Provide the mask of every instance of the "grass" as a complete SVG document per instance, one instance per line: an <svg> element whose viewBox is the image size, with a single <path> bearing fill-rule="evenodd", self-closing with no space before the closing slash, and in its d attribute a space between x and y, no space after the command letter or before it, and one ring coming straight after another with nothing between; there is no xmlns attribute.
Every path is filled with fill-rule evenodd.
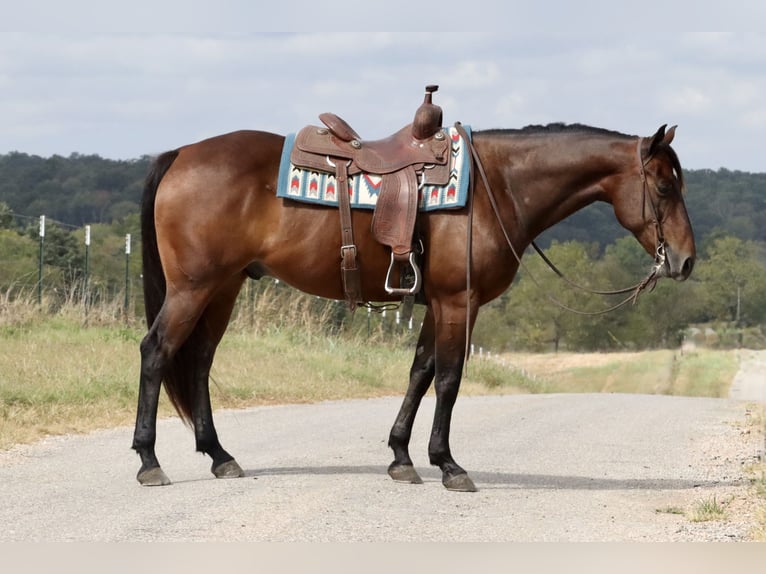
<svg viewBox="0 0 766 574"><path fill-rule="evenodd" d="M720 504L715 495L709 498L700 500L688 514L688 519L692 522L702 522L722 520L726 519L726 513L724 505Z"/></svg>
<svg viewBox="0 0 766 574"><path fill-rule="evenodd" d="M766 461L762 456L760 461L746 467L745 471L750 481L750 487L752 495L756 525L753 530L752 535L753 540L762 542L766 541ZM747 411L748 419L742 430L744 432L756 432L766 452L766 407L763 403L757 404L753 403Z"/></svg>
<svg viewBox="0 0 766 574"><path fill-rule="evenodd" d="M762 542L766 541L766 462L761 462L747 468L746 471L750 478L751 489L755 506L754 512L756 525L753 530L752 535L753 540Z"/></svg>
<svg viewBox="0 0 766 574"><path fill-rule="evenodd" d="M0 312L0 449L37 440L47 435L84 432L95 429L134 423L138 387L139 343L145 331L141 323L126 324L120 317L120 304L92 310L85 326L80 305L65 305L52 314L41 312L34 304L4 302ZM376 327L370 334L364 327L366 317L360 312L345 337L326 334L325 329L331 322L332 305L319 309L319 322L315 298L292 298L280 313L273 293L268 297L251 298L249 305L269 305L255 309L255 316L269 318L261 322L237 316L219 348L212 372L211 394L214 408L237 408L255 405L403 395L414 350L413 335L403 330L396 335ZM667 350L642 353L571 355L518 355L471 359L461 386L461 395L563 392L624 392L690 394L701 396L724 396L736 370L735 352L702 351L681 355ZM160 417L175 414L164 394L160 402Z"/></svg>
<svg viewBox="0 0 766 574"><path fill-rule="evenodd" d="M584 354L570 353L548 354L504 354L501 359L502 363L516 368L537 380L539 387L546 392L616 392L711 397L724 397L728 395L730 385L738 369L737 351L729 350L699 350L687 354L665 349L632 353L606 353Z"/></svg>
<svg viewBox="0 0 766 574"><path fill-rule="evenodd" d="M145 330L140 323L125 323L118 307L93 311L84 325L81 308L70 305L50 315L24 306L12 308L0 306L0 451L50 435L87 432L94 429L133 424L138 390L139 344ZM412 334L394 334L377 329L368 335L365 329L342 337L326 334L306 308L295 302L290 309L292 317L258 323L236 319L220 346L212 372L211 397L215 408L242 408L248 406L404 395L413 351ZM515 354L471 359L461 386L461 395L566 392L622 392L715 397L726 396L738 364L736 351L700 350L688 353L660 350L637 353L547 354ZM766 462L748 467L757 524L752 534L754 540L766 541ZM684 515L691 522L726 520L726 505L713 497L686 509L672 505L656 509L656 513ZM763 432L764 418L762 406L752 407L745 432ZM160 401L159 416L174 416L174 410L163 394Z"/></svg>
<svg viewBox="0 0 766 574"><path fill-rule="evenodd" d="M32 442L48 435L85 432L95 429L134 423L138 389L139 344L144 332L140 326L90 324L87 328L70 314L34 316L19 323L0 322L0 429L0 449L6 449L15 444ZM407 344L373 344L365 337L343 338L286 328L275 328L258 333L235 326L227 335L220 346L211 375L211 395L214 408L234 408L277 403L303 403L338 399L403 396L413 351ZM489 362L473 361L460 392L465 394L518 392L535 386L518 373ZM174 411L163 394L160 404L159 416L172 416Z"/></svg>
<svg viewBox="0 0 766 574"><path fill-rule="evenodd" d="M42 326L36 325L27 329L0 327L0 340L4 351L0 355L0 448L6 448L15 443L32 441L45 435L87 431L96 428L128 423L132 417L129 412L136 406L137 355L138 333L132 330L97 327L81 329L66 320L54 319Z"/></svg>

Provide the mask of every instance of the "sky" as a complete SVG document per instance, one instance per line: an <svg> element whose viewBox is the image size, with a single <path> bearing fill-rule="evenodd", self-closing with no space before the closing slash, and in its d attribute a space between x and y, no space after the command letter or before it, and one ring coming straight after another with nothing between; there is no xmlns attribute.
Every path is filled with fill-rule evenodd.
<svg viewBox="0 0 766 574"><path fill-rule="evenodd" d="M440 16L426 20L423 11L412 11L403 25L393 8L417 4L398 0L347 4L357 11L333 11L333 2L283 2L269 9L245 0L108 3L79 0L41 2L29 1L4 7L0 30L0 155L15 151L38 155L96 154L113 159L135 159L237 129L256 129L284 134L318 122L318 113L331 111L345 118L366 139L385 137L411 121L427 83L441 86L433 100L443 108L445 123L460 121L476 129L520 127L551 122L582 123L635 135L651 136L661 124L678 125L674 146L684 167L766 172L766 32L680 32L675 29L680 14L685 14L684 24L704 26L694 17L705 10L705 0L690 3L687 12L655 12L649 3L604 3L598 15L608 26L584 17L586 9L599 7L599 2L557 3L471 2L459 18ZM766 21L764 1L732 2L724 3L727 10L741 4L752 24ZM486 31L472 22L478 14L490 14ZM396 26L403 32L366 32L364 28ZM726 24L725 15L706 12L713 23ZM382 5L389 9L372 20L368 14ZM296 32L273 32L289 25L300 29ZM431 32L415 31L424 20ZM358 7L369 6L367 17ZM461 26L470 31L449 32Z"/></svg>

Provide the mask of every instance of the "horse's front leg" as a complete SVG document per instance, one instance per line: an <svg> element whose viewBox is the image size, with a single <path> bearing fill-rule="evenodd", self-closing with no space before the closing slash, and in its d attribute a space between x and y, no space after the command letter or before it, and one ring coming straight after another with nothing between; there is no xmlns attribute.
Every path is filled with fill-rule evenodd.
<svg viewBox="0 0 766 574"><path fill-rule="evenodd" d="M388 445L394 452L394 460L388 468L388 473L395 481L417 484L421 484L422 480L415 470L409 452L409 444L411 437L414 420L423 397L432 382L435 370L434 353L434 326L433 315L429 307L426 313L416 348L416 352L410 372L409 386L397 417L390 433Z"/></svg>
<svg viewBox="0 0 766 574"><path fill-rule="evenodd" d="M476 492L476 487L466 472L454 459L450 451L449 438L452 414L460 386L464 361L466 338L466 319L472 327L476 316L475 310L467 319L465 306L443 305L435 310L435 380L436 406L428 451L431 464L441 468L443 485L449 490L469 492Z"/></svg>

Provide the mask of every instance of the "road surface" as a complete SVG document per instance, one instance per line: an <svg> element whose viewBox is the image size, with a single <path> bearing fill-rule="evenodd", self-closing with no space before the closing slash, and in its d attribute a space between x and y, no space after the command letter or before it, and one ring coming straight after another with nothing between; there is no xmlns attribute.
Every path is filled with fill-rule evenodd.
<svg viewBox="0 0 766 574"><path fill-rule="evenodd" d="M480 491L476 493L450 493L441 486L439 471L428 466L426 448L434 399L426 397L416 423L412 446L413 458L426 483L408 486L392 482L385 472L392 455L386 445L388 431L399 406L400 398L342 401L308 405L272 406L216 413L220 438L246 471L244 479L216 480L209 472L209 460L193 451L193 435L175 418L159 422L158 456L173 484L167 487L143 488L134 479L140 460L130 449L132 428L117 428L79 436L56 437L1 453L0 541L692 541L747 540L752 529L754 510L744 469L763 454L763 438L755 421L760 408L747 398L712 399L616 394L562 394L458 398L452 432L453 455L470 473ZM714 500L726 508L726 520L693 523L687 515L703 502Z"/></svg>

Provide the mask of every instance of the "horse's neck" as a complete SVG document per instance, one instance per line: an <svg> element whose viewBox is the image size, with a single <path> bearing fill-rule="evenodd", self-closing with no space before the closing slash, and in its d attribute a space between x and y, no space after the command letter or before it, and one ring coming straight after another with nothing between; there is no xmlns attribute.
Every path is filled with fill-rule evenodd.
<svg viewBox="0 0 766 574"><path fill-rule="evenodd" d="M506 178L506 189L510 190L517 217L524 222L530 240L543 231L597 200L610 201L602 184L607 178L619 174L624 168L623 146L616 146L608 138L579 136L575 134L561 134L563 135L509 136L505 142L505 156L509 166L498 166Z"/></svg>

